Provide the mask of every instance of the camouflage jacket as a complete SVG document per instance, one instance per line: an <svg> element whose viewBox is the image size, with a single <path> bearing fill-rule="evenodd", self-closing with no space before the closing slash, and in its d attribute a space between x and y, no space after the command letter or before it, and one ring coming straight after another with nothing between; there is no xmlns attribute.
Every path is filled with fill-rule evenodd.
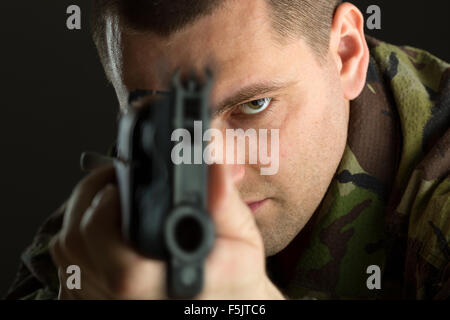
<svg viewBox="0 0 450 320"><path fill-rule="evenodd" d="M450 156L450 65L423 51L408 47L397 47L367 37L371 58L366 85L360 96L351 103L347 146L334 178L317 211L299 235L280 253L268 259L269 274L288 297L293 298L311 297L321 299L445 299L450 297ZM368 289L367 282L372 273L367 273L368 266L379 266L382 289Z"/></svg>
<svg viewBox="0 0 450 320"><path fill-rule="evenodd" d="M423 51L409 47L397 47L367 37L371 55L366 85L360 96L352 102L347 145L343 157L329 188L313 217L299 234L283 251L267 259L268 275L289 299L299 299L307 297L322 299L448 299L450 295L450 128L450 65ZM30 247L23 254L19 272L7 296L8 299L56 299L58 290L57 271L51 260L47 247L50 240L60 229L65 208L65 204L44 223ZM367 284L371 275L367 273L369 266L379 266L381 289L369 289Z"/></svg>

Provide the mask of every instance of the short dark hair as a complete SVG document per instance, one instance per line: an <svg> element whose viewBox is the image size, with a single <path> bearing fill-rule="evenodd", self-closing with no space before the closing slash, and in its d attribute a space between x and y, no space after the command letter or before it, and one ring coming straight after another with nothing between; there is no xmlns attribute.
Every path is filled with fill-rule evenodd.
<svg viewBox="0 0 450 320"><path fill-rule="evenodd" d="M201 17L209 14L220 7L227 0L93 0L93 13L91 17L91 25L93 38L106 71L108 73L107 37L105 27L107 14L112 14L119 17L122 24L130 29L140 31L149 31L161 36L169 36L173 33L180 30ZM288 37L302 36L318 56L323 57L328 50L328 45L331 26L335 10L342 1L338 0L266 0L272 9L272 24L280 39Z"/></svg>

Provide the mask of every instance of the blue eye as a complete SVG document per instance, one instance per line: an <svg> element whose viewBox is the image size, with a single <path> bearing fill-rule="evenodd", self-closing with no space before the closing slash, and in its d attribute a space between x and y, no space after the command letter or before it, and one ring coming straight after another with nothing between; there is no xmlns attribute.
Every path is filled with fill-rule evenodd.
<svg viewBox="0 0 450 320"><path fill-rule="evenodd" d="M262 98L245 103L239 106L240 111L245 114L256 114L261 112L267 108L272 100L272 98Z"/></svg>

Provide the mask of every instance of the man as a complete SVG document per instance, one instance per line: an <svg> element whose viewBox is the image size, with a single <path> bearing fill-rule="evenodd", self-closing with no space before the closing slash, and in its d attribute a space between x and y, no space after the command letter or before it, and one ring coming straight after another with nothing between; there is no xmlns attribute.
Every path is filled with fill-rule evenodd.
<svg viewBox="0 0 450 320"><path fill-rule="evenodd" d="M199 299L403 298L425 299L444 299L450 296L450 250L448 244L450 233L450 129L450 65L425 52L407 47L397 47L365 37L363 15L353 4L330 0L166 1L118 1L95 1L94 38L108 78L115 87L122 111L126 110L128 93L137 89L165 90L169 76L177 69L182 71L212 69L215 79L210 101L214 112L213 127L223 131L229 128L279 129L279 172L270 176L260 175L260 165L212 165L211 170L209 206L217 233L215 245L206 262L205 287ZM23 256L23 264L8 298L155 299L165 298L164 264L137 255L121 238L118 193L112 168L106 166L92 172L77 186L68 202L44 224L34 243ZM79 265L82 271L82 290L70 290L65 286L67 265Z"/></svg>

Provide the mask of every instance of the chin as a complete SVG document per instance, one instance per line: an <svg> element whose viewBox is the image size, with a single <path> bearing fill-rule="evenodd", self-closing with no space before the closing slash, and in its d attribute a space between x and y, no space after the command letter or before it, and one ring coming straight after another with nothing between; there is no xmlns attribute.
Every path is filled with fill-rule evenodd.
<svg viewBox="0 0 450 320"><path fill-rule="evenodd" d="M278 243L274 244L273 242L269 241L264 241L264 244L265 256L268 257L275 255L283 250L288 244L289 243L284 244Z"/></svg>
<svg viewBox="0 0 450 320"><path fill-rule="evenodd" d="M266 257L274 255L283 250L290 242L295 235L291 236L293 230L277 223L283 219L283 215L272 206L268 206L265 208L260 208L256 214L255 218L257 226L261 234L263 240L265 253Z"/></svg>

